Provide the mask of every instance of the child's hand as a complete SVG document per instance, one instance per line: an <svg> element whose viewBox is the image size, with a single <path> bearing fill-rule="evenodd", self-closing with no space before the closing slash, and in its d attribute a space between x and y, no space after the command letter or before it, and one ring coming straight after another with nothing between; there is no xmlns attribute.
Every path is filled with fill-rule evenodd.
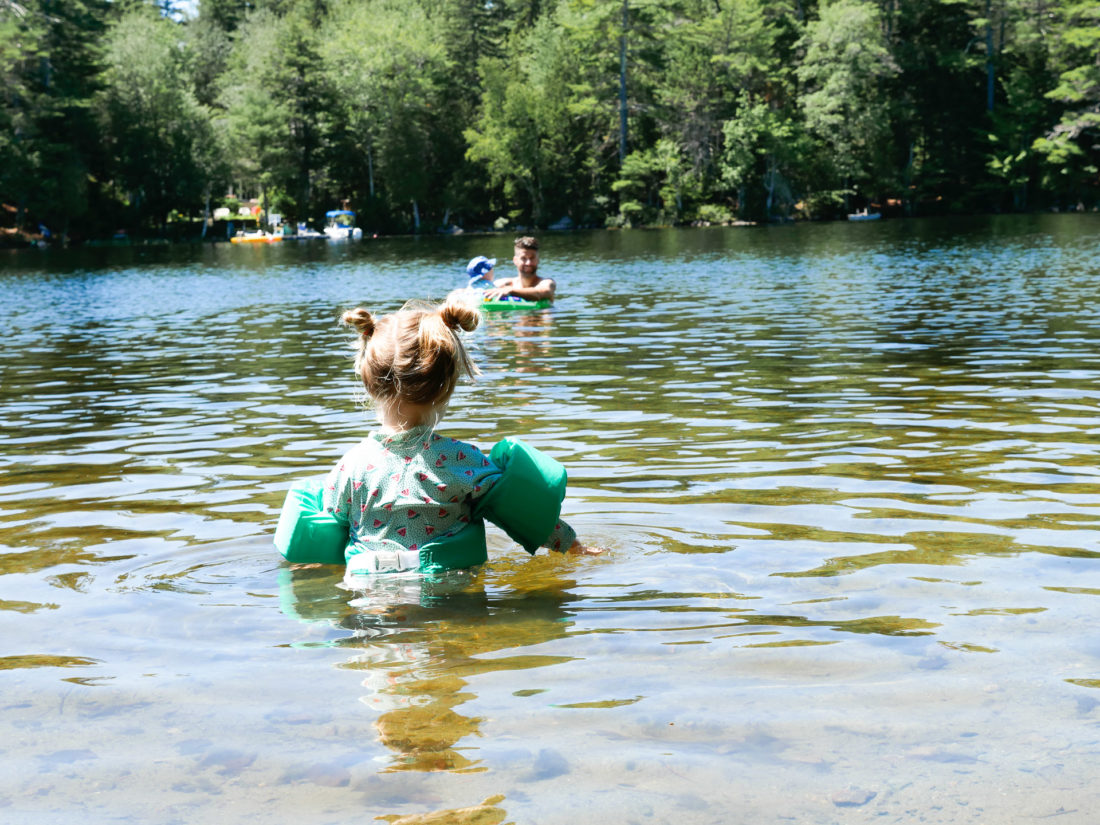
<svg viewBox="0 0 1100 825"><path fill-rule="evenodd" d="M568 553L574 555L598 555L605 551L604 549L599 547L583 544L579 541L575 540L568 550Z"/></svg>

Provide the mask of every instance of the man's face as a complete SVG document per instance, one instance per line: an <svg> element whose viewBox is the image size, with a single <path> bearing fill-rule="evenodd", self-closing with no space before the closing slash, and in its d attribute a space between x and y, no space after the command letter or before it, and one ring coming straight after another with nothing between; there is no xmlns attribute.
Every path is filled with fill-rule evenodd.
<svg viewBox="0 0 1100 825"><path fill-rule="evenodd" d="M534 250L519 248L515 248L513 261L520 275L528 280L536 275L539 261L538 251Z"/></svg>

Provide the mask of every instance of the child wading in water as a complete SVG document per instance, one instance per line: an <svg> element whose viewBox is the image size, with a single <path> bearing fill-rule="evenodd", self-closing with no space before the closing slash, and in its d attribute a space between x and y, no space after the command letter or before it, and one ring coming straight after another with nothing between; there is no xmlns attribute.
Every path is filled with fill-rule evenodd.
<svg viewBox="0 0 1100 825"><path fill-rule="evenodd" d="M445 411L461 371L472 377L476 372L459 337L458 330L473 331L479 322L479 313L454 296L440 307L410 306L378 319L363 307L344 312L343 322L359 331L355 367L374 406L381 426L348 451L326 478L323 494L324 511L348 526L349 540L345 553L350 575L418 569L420 549L439 539L460 534L480 519L475 513L479 503L502 479L502 468L474 446L434 432ZM556 518L551 532L537 542L553 551L595 555L601 551L579 543L572 527ZM500 523L491 512L485 514L491 520Z"/></svg>

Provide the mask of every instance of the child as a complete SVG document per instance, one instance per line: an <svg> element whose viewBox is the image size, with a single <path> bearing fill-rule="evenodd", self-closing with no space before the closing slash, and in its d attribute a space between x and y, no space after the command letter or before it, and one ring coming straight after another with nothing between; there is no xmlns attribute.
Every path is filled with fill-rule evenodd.
<svg viewBox="0 0 1100 825"><path fill-rule="evenodd" d="M440 307L408 305L400 311L377 319L363 307L345 312L342 321L359 331L355 368L376 408L380 426L345 454L324 482L323 509L348 528L349 541L345 553L348 577L370 573L422 569L420 550L444 538L475 534L473 523L481 527L478 504L498 484L503 485L489 500L500 500L509 473L474 446L435 433L462 371L473 377L476 372L456 331L476 329L480 314L454 294ZM575 532L552 511L549 532L529 543L531 553L539 543L555 551L588 554L600 552L578 543ZM480 555L472 564L486 560L482 530ZM484 514L496 523L502 523L492 512ZM512 517L529 521L525 512ZM553 461L523 446L542 460Z"/></svg>
<svg viewBox="0 0 1100 825"><path fill-rule="evenodd" d="M487 258L483 256L479 256L472 259L467 265L466 272L469 279L468 287L476 289L490 289L494 287L493 276L496 260Z"/></svg>

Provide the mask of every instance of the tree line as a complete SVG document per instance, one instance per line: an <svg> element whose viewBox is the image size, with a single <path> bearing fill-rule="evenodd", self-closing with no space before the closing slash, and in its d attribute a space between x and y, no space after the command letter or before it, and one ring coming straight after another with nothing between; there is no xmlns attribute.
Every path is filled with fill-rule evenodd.
<svg viewBox="0 0 1100 825"><path fill-rule="evenodd" d="M984 211L1095 208L1100 200L1100 7L1094 0L197 0L0 0L0 196L8 221L50 225L54 232L95 237L121 228L152 234L247 196L294 221L317 222L326 210L345 205L358 213L360 225L379 233L546 225L613 226L829 218L868 206L910 215Z"/></svg>

